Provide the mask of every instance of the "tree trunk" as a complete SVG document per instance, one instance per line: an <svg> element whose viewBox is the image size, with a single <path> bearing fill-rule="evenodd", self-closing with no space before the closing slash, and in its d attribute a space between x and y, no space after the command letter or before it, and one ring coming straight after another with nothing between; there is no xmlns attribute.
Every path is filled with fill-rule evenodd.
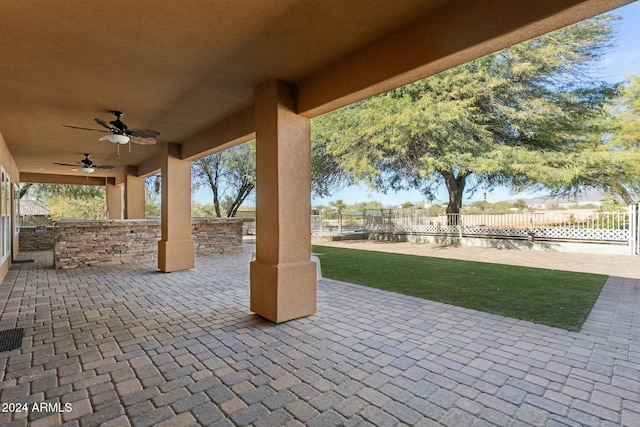
<svg viewBox="0 0 640 427"><path fill-rule="evenodd" d="M22 185L19 192L19 198L21 199L26 195L33 184L31 183L26 183Z"/></svg>
<svg viewBox="0 0 640 427"><path fill-rule="evenodd" d="M229 207L227 213L227 217L236 217L237 211L244 201L250 194L254 187L254 183L244 183L238 191L236 197Z"/></svg>
<svg viewBox="0 0 640 427"><path fill-rule="evenodd" d="M634 199L630 193L624 187L624 186L618 183L616 183L612 185L612 190L620 196L627 205L631 205L636 204L635 200Z"/></svg>
<svg viewBox="0 0 640 427"><path fill-rule="evenodd" d="M446 209L448 220L448 225L459 225L459 215L462 205L462 201L467 175L463 174L458 174L457 178L452 172L440 172L444 179L449 197L449 202Z"/></svg>
<svg viewBox="0 0 640 427"><path fill-rule="evenodd" d="M215 212L217 217L221 217L220 204L219 194L218 193L219 175L217 171L213 174L207 173L209 184L213 194L213 203Z"/></svg>
<svg viewBox="0 0 640 427"><path fill-rule="evenodd" d="M218 194L217 187L214 187L213 194L213 199L214 209L217 217L221 217L220 202Z"/></svg>

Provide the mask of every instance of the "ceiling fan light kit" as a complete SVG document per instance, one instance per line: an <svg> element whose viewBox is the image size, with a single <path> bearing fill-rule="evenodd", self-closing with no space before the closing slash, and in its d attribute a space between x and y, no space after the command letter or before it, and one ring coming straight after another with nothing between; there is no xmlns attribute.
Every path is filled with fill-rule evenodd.
<svg viewBox="0 0 640 427"><path fill-rule="evenodd" d="M81 170L82 172L89 173L93 173L95 170L95 168L91 167L82 167Z"/></svg>
<svg viewBox="0 0 640 427"><path fill-rule="evenodd" d="M104 136L99 139L101 141L105 141L105 140L115 144L124 145L130 142L130 137L126 135L116 134L111 134Z"/></svg>

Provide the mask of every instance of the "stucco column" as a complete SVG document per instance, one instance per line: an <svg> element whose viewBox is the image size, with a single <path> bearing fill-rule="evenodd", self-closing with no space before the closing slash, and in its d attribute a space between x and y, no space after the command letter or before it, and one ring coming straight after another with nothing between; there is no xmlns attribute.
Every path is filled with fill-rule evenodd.
<svg viewBox="0 0 640 427"><path fill-rule="evenodd" d="M127 219L145 219L145 178L137 176L136 166L128 166L125 176L125 193L124 197L125 201L124 212L124 217Z"/></svg>
<svg viewBox="0 0 640 427"><path fill-rule="evenodd" d="M316 265L311 261L310 230L310 121L295 113L295 87L279 81L272 81L257 89L255 111L257 178L256 189L256 259L250 264L250 309L261 316L276 323L314 314L316 310Z"/></svg>
<svg viewBox="0 0 640 427"><path fill-rule="evenodd" d="M162 190L161 213L161 239L158 243L158 266L161 271L168 272L191 269L195 266L195 244L192 238L191 213L191 161L180 159L180 144L163 144L161 156L161 181Z"/></svg>
<svg viewBox="0 0 640 427"><path fill-rule="evenodd" d="M105 191L106 207L107 219L114 220L123 219L122 204L122 186L116 185L112 183L111 184L107 178L107 182L105 184Z"/></svg>

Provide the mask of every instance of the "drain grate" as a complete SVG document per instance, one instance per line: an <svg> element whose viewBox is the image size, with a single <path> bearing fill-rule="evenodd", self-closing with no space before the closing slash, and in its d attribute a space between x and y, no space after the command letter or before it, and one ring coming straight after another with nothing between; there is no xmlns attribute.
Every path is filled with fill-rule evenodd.
<svg viewBox="0 0 640 427"><path fill-rule="evenodd" d="M9 351L19 348L22 344L23 332L23 328L18 328L16 329L6 330L0 331L0 352Z"/></svg>

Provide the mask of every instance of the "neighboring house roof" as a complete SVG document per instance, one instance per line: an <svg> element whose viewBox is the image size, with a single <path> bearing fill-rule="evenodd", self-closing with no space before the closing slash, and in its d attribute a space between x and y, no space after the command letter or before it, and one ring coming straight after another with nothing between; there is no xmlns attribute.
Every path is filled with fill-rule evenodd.
<svg viewBox="0 0 640 427"><path fill-rule="evenodd" d="M34 200L22 199L19 203L19 216L49 216L50 212L48 208L41 202Z"/></svg>

